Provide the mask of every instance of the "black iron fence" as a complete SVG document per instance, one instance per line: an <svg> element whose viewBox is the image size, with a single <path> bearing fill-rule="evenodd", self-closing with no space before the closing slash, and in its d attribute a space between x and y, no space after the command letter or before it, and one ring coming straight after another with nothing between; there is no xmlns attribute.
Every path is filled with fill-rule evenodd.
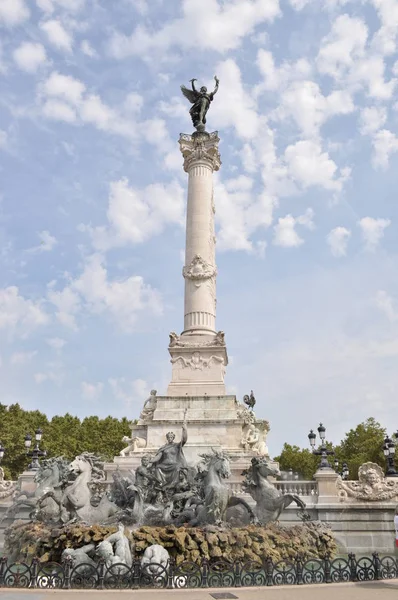
<svg viewBox="0 0 398 600"><path fill-rule="evenodd" d="M133 561L133 565L117 564L107 565L103 560L95 564L83 563L76 565L69 559L61 563L51 562L43 563L35 558L30 564L22 563L9 563L7 558L0 558L0 587L13 588L68 589L113 589L243 587L312 584L347 582L359 582L398 578L398 560L391 556L380 556L375 552L371 557L357 557L350 553L347 558L297 560L293 562L285 560L277 562L267 559L262 562L251 561L230 563L221 559L213 562L203 561L201 563L183 562L178 565L172 560L165 566L155 563L142 565L139 559Z"/></svg>

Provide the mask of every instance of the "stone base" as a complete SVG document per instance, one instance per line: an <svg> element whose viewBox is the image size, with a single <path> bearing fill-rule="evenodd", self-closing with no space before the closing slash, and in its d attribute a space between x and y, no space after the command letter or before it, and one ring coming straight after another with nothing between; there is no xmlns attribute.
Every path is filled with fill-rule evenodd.
<svg viewBox="0 0 398 600"><path fill-rule="evenodd" d="M215 345L200 345L198 338L201 336L185 336L186 338L191 339L190 345L184 346L169 346L169 352L171 357L172 369L172 378L167 390L168 396L180 397L191 396L225 396L225 385L224 381L225 369L228 362L227 354L225 346ZM184 336L179 336L180 344Z"/></svg>
<svg viewBox="0 0 398 600"><path fill-rule="evenodd" d="M188 439L184 447L184 454L188 463L193 466L200 462L201 454L212 452L212 449L225 451L231 457L231 477L228 483L236 493L241 491L242 471L249 466L252 457L259 454L255 449L245 448L241 445L249 426L250 420L254 421L255 417L245 406L238 403L235 396L231 395L223 396L191 396L185 397L161 396L156 398L156 407L151 420L140 420L132 429L132 439L134 435L142 441L139 448L125 456L115 457L114 462L106 465L109 480L117 468L124 471L135 470L139 465L143 456L148 454L154 455L160 447L166 443L165 435L172 430L175 434L177 443L181 438L181 428L185 417L187 423ZM263 421L256 421L255 425L261 430L261 435L265 437L269 425Z"/></svg>

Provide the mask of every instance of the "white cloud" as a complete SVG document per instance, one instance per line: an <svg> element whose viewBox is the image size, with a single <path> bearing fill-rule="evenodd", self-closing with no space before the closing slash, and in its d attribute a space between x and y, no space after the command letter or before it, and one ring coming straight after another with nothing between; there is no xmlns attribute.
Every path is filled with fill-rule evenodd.
<svg viewBox="0 0 398 600"><path fill-rule="evenodd" d="M215 188L215 195L217 208L216 215L216 222L218 226L217 237L217 249L222 250L242 250L252 253L256 251L250 239L251 234L258 228L268 228L272 222L273 210L277 200L265 192L255 195L252 190L253 180L246 176L242 176L222 182L217 178ZM261 245L256 249L261 256L262 249Z"/></svg>
<svg viewBox="0 0 398 600"><path fill-rule="evenodd" d="M331 252L333 256L337 257L341 257L346 255L348 243L351 233L347 228L340 226L335 228L330 231L327 237L327 242L330 247Z"/></svg>
<svg viewBox="0 0 398 600"><path fill-rule="evenodd" d="M382 55L375 54L372 50L368 51L366 47L368 35L368 29L364 21L357 17L350 17L347 13L339 16L334 21L330 32L322 41L317 60L318 69L323 74L328 74L351 92L365 89L370 97L381 99L390 99L393 93L396 85L396 80L385 81L385 63Z"/></svg>
<svg viewBox="0 0 398 600"><path fill-rule="evenodd" d="M56 337L54 338L50 338L46 340L47 344L52 348L58 352L62 350L66 343L65 339L60 338Z"/></svg>
<svg viewBox="0 0 398 600"><path fill-rule="evenodd" d="M70 53L72 50L73 42L73 38L70 33L66 31L66 30L60 21L55 19L52 19L41 23L40 27L46 34L50 43L56 48L62 51Z"/></svg>
<svg viewBox="0 0 398 600"><path fill-rule="evenodd" d="M40 43L24 42L19 47L14 50L13 55L14 60L20 69L30 73L36 72L38 68L46 62L46 53L44 48Z"/></svg>
<svg viewBox="0 0 398 600"><path fill-rule="evenodd" d="M354 110L354 104L351 96L348 91L338 90L331 92L329 96L324 96L321 91L318 84L312 81L301 81L299 82L294 82L282 93L278 108L274 113L276 118L283 121L290 117L294 120L303 134L308 137L317 136L322 125L331 118L335 116L351 114Z"/></svg>
<svg viewBox="0 0 398 600"><path fill-rule="evenodd" d="M102 263L103 259L100 255L94 254L86 260L82 274L78 278L71 280L63 290L57 291L51 288L48 292L48 298L57 308L56 317L62 324L73 329L77 330L76 317L83 310L96 315L107 313L117 322L124 331L132 331L135 327L138 316L146 312L159 316L162 312L162 304L160 295L157 290L146 284L141 276L134 276L112 280L108 280L108 273Z"/></svg>
<svg viewBox="0 0 398 600"><path fill-rule="evenodd" d="M84 40L81 42L81 46L80 46L82 51L85 55L90 57L93 58L97 56L97 53L88 40Z"/></svg>
<svg viewBox="0 0 398 600"><path fill-rule="evenodd" d="M284 247L297 247L304 243L304 241L298 234L295 229L296 219L291 215L289 214L284 217L278 218L278 222L274 227L274 233L273 244Z"/></svg>
<svg viewBox="0 0 398 600"><path fill-rule="evenodd" d="M119 59L132 55L149 58L153 52L164 53L175 46L183 49L198 48L217 51L223 53L238 47L245 36L251 33L257 25L266 22L272 22L280 13L279 0L241 0L227 4L218 2L218 0L183 0L182 5L183 17L167 23L159 31L148 30L140 24L130 37L117 32L113 35L109 45L111 54Z"/></svg>
<svg viewBox="0 0 398 600"><path fill-rule="evenodd" d="M398 151L398 137L394 133L384 128L376 133L373 139L373 152L372 163L375 168L387 169L389 162L390 156L394 153Z"/></svg>
<svg viewBox="0 0 398 600"><path fill-rule="evenodd" d="M127 96L124 103L124 106L127 111L133 113L139 113L144 105L144 100L143 96L135 92L130 92ZM174 116L173 114L168 116ZM160 109L162 109L161 107L160 105Z"/></svg>
<svg viewBox="0 0 398 600"><path fill-rule="evenodd" d="M94 229L80 225L80 230L87 230L91 233L95 249L104 250L114 246L120 246L131 243L141 243L153 236L159 234L169 224L183 225L184 205L184 191L176 181L169 184L152 184L141 190L131 187L127 179L121 179L110 184L110 194L107 215L109 227L98 227Z"/></svg>
<svg viewBox="0 0 398 600"><path fill-rule="evenodd" d="M345 182L350 174L350 170L346 168L341 170L339 175L337 166L327 152L323 152L319 142L310 140L302 140L292 145L288 146L285 151L285 159L288 169L289 175L301 186L305 189L311 186L318 186L328 190L341 191Z"/></svg>
<svg viewBox="0 0 398 600"><path fill-rule="evenodd" d="M289 214L284 217L280 217L274 227L274 231L273 244L278 246L287 247L297 247L303 244L304 240L299 236L295 228L297 224L304 226L310 230L314 229L313 217L315 212L309 207L304 214L296 218Z"/></svg>
<svg viewBox="0 0 398 600"><path fill-rule="evenodd" d="M30 352L17 352L12 354L10 358L10 364L13 365L23 365L27 364L36 356L37 352L38 351L32 351Z"/></svg>
<svg viewBox="0 0 398 600"><path fill-rule="evenodd" d="M50 319L42 307L42 301L35 301L25 298L19 294L19 289L15 286L11 286L6 288L0 289L0 329L8 330L12 334L14 333L23 338L28 336L33 330L48 323Z"/></svg>
<svg viewBox="0 0 398 600"><path fill-rule="evenodd" d="M389 321L393 322L398 320L398 313L395 308L393 298L384 290L378 290L377 294L375 299L376 305L387 317Z"/></svg>
<svg viewBox="0 0 398 600"><path fill-rule="evenodd" d="M51 303L54 304L57 309L56 313L56 317L61 324L76 331L78 328L76 322L76 317L81 309L81 300L79 295L74 290L67 286L62 291L57 291L51 288L48 291L48 298Z"/></svg>
<svg viewBox="0 0 398 600"><path fill-rule="evenodd" d="M368 34L368 30L365 23L362 19L355 17L351 17L347 14L343 14L338 16L333 23L330 33L323 38L317 59L318 68L321 73L330 75L338 79L343 77L352 66L356 63L357 59L364 55Z"/></svg>
<svg viewBox="0 0 398 600"><path fill-rule="evenodd" d="M392 222L388 219L367 217L363 217L358 223L361 229L362 236L367 250L371 251L375 250L384 235L385 230Z"/></svg>
<svg viewBox="0 0 398 600"><path fill-rule="evenodd" d="M36 0L37 6L44 12L48 14L52 14L57 8L61 8L70 12L74 13L79 11L83 8L85 4L85 0Z"/></svg>
<svg viewBox="0 0 398 600"><path fill-rule="evenodd" d="M1 0L0 5L0 25L3 24L9 27L19 25L27 20L30 16L30 12L24 0Z"/></svg>
<svg viewBox="0 0 398 600"><path fill-rule="evenodd" d="M57 98L67 102L74 106L81 104L83 95L86 89L86 86L78 80L70 76L61 74L57 72L53 72L44 83L41 91L46 96Z"/></svg>
<svg viewBox="0 0 398 600"><path fill-rule="evenodd" d="M102 393L104 386L102 382L92 383L87 382L83 381L81 384L81 391L84 398L88 400L97 400Z"/></svg>
<svg viewBox="0 0 398 600"><path fill-rule="evenodd" d="M42 108L42 112L45 117L52 120L60 121L64 121L68 123L72 123L76 121L77 118L76 111L66 103L55 100L49 100L45 102Z"/></svg>
<svg viewBox="0 0 398 600"><path fill-rule="evenodd" d="M255 137L258 133L259 125L259 116L256 110L256 103L252 98L249 91L245 90L243 86L240 69L234 60L229 59L222 62L217 65L217 72L218 76L222 82L213 105L210 113L212 122L217 123L217 126L221 128L234 127L239 138L248 139Z"/></svg>
<svg viewBox="0 0 398 600"><path fill-rule="evenodd" d="M57 385L61 385L62 382L64 378L63 374L61 373L50 370L51 371L43 372L38 372L34 374L34 379L37 384L41 384L47 381L50 381L57 384Z"/></svg>
<svg viewBox="0 0 398 600"><path fill-rule="evenodd" d="M38 253L51 251L55 246L58 243L55 237L50 234L47 230L37 233L40 241L39 245L28 250L29 253Z"/></svg>
<svg viewBox="0 0 398 600"><path fill-rule="evenodd" d="M54 71L45 82L38 87L38 96L42 103L42 115L48 118L73 123L79 119L84 123L91 124L100 130L130 138L135 139L140 135L150 137L149 142L156 144L163 144L168 134L163 121L157 119L156 123L152 120L137 124L119 112L106 105L97 94L87 94L85 84L70 76L61 74ZM150 136L151 125L154 135Z"/></svg>
<svg viewBox="0 0 398 600"><path fill-rule="evenodd" d="M366 107L361 109L360 118L360 131L362 135L371 135L380 129L385 123L387 119L387 112L385 107L379 106L374 106L372 107Z"/></svg>
<svg viewBox="0 0 398 600"><path fill-rule="evenodd" d="M265 91L276 91L286 87L288 83L297 80L307 79L311 75L312 69L310 62L306 59L302 58L293 63L285 62L279 67L275 66L274 58L271 51L269 51L262 48L258 50L256 62L259 69L264 79L262 83L257 86L256 90L256 94Z"/></svg>

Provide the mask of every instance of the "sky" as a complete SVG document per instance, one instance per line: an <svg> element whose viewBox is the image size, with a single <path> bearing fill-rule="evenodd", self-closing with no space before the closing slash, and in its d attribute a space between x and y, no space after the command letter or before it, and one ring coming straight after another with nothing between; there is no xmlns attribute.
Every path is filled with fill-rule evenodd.
<svg viewBox="0 0 398 600"><path fill-rule="evenodd" d="M187 181L178 147L179 132L192 133L188 102L178 88L194 77L211 89L217 74L221 85L208 114L208 131L219 131L222 167L215 177L217 248L217 328L225 332L229 358L226 378L227 392L241 397L254 389L257 416L270 420L268 443L271 455L277 455L285 441L306 448L308 431L323 421L329 441L338 443L347 431L372 415L391 433L397 429L398 351L398 101L398 0L117 0L0 0L0 402L54 414L92 415L136 418L152 387L164 396L172 373L167 349L169 332L183 329L183 261Z"/></svg>

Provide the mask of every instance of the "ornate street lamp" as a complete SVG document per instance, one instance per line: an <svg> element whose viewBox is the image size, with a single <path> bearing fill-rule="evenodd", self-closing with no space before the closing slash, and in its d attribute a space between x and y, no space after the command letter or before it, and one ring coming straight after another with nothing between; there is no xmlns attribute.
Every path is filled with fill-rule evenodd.
<svg viewBox="0 0 398 600"><path fill-rule="evenodd" d="M383 446L383 451L386 458L386 477L398 477L398 474L395 468L395 464L394 459L395 454L396 444L398 440L398 431L394 436L396 440L395 444L392 439L387 436L385 438Z"/></svg>
<svg viewBox="0 0 398 600"><path fill-rule="evenodd" d="M328 461L327 456L335 454L333 450L328 450L325 444L326 430L321 422L318 428L318 432L321 443L319 449L315 450L316 439L316 435L312 429L308 436L312 450L313 455L321 456L321 460L320 462L319 469L332 469Z"/></svg>
<svg viewBox="0 0 398 600"><path fill-rule="evenodd" d="M4 456L5 450L5 448L3 446L1 440L0 442L0 465Z"/></svg>
<svg viewBox="0 0 398 600"><path fill-rule="evenodd" d="M28 456L32 458L32 462L28 465L28 470L37 470L40 468L39 457L45 457L47 454L47 452L40 449L39 445L42 438L43 432L39 427L35 432L35 439L36 441L35 446L32 451L28 451L32 443L32 437L29 433L25 435L25 444L27 457Z"/></svg>
<svg viewBox="0 0 398 600"><path fill-rule="evenodd" d="M334 461L334 465L336 473L340 475L343 480L347 480L349 475L349 469L347 463L345 462L342 463L342 469L343 470L339 471L339 462L337 458Z"/></svg>

